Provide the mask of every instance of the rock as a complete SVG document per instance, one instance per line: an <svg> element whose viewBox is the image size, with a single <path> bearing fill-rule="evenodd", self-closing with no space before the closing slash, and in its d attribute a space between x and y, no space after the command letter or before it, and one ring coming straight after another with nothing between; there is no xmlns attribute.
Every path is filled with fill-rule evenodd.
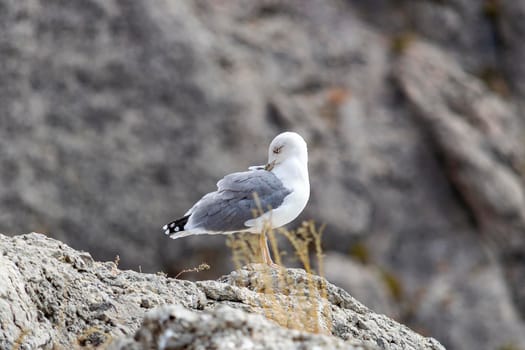
<svg viewBox="0 0 525 350"><path fill-rule="evenodd" d="M310 334L278 327L272 322L259 315L251 314L223 305L209 311L196 312L178 305L161 307L152 312L146 314L142 325L133 339L128 338L111 345L108 349L134 350L154 348L165 349L252 349L256 348L267 349L290 349L305 348L328 349L347 349L351 350L378 349L378 347L360 344L359 342L346 342L340 339L316 334Z"/></svg>
<svg viewBox="0 0 525 350"><path fill-rule="evenodd" d="M525 154L522 135L523 123L517 116L520 112L489 91L475 79L466 75L450 58L422 43L418 43L411 46L400 59L396 75L402 87L443 158L448 175L460 194L485 238L491 243L502 264L514 300L523 315L525 311L523 300L523 252L525 245L523 234L525 227L525 189L523 185L523 164L525 164ZM427 77L422 80L419 75L426 71ZM504 285L497 288L507 290Z"/></svg>
<svg viewBox="0 0 525 350"><path fill-rule="evenodd" d="M422 43L417 43L409 47L399 61L397 76L402 87L445 159L448 172L450 177L471 209L480 226L494 239L510 249L523 250L522 232L525 227L525 196L521 178L521 164L525 164L525 153L521 147L523 125L516 116L517 111L508 105L499 97L491 93L476 80L466 75L450 58ZM426 72L427 76L422 79L422 72Z"/></svg>
<svg viewBox="0 0 525 350"><path fill-rule="evenodd" d="M241 301L252 305L252 309L265 312L259 308L267 303L277 304L282 313L284 320L278 314L269 314L273 319L293 326L302 322L305 327L311 328L311 315L312 309L321 310L318 314L322 322L313 325L313 328L336 336L345 340L359 340L366 344L370 343L380 348L395 349L439 349L443 347L432 338L424 338L418 335L413 337L407 328L383 315L374 313L339 287L331 284L321 277L307 274L301 269L289 269L283 270L273 269L268 273L265 266L259 266L255 265L235 271L219 280L238 288L226 288L227 294L221 294L219 300ZM208 297L214 299L221 285L214 282L197 282L205 291ZM257 299L252 292L264 291L264 295ZM389 334L386 340L380 334ZM397 339L399 335L403 335L402 339ZM314 306L304 307L310 303ZM306 311L304 318L300 315Z"/></svg>
<svg viewBox="0 0 525 350"><path fill-rule="evenodd" d="M351 1L352 7L377 30L385 34L393 43L397 49L404 47L404 43L415 37L421 38L436 47L440 47L452 56L453 60L468 72L480 78L492 89L504 95L509 95L512 91L523 97L523 69L520 63L523 58L524 51L520 43L524 30L522 25L525 12L523 2L504 3L497 1L458 0L438 1L424 1L415 3L409 0L401 0L394 3L387 0L375 0L370 2ZM435 30L438 26L441 30Z"/></svg>
<svg viewBox="0 0 525 350"><path fill-rule="evenodd" d="M113 262L94 262L88 253L76 251L60 242L35 233L10 238L0 234L1 267L3 283L0 288L0 313L3 325L0 335L1 348L12 348L16 343L29 349L44 348L96 345L106 343L109 339L133 333L138 327L146 309L142 300L148 300L149 307L175 303L196 309L202 308L206 300L205 294L192 283L173 279L168 279L161 275L142 274L131 271L120 271Z"/></svg>
<svg viewBox="0 0 525 350"><path fill-rule="evenodd" d="M2 348L45 349L109 345L111 349L176 348L210 348L227 349L256 347L282 349L305 347L359 349L444 349L435 339L423 337L391 319L371 311L344 291L318 276L310 275L299 269L273 269L260 265L251 265L224 277L219 281L202 281L197 283L169 278L161 274L154 275L121 270L112 262L103 263L92 260L87 253L76 251L61 242L33 233L26 235L11 237L0 235L1 271L5 282L0 288L0 314L3 320L0 336ZM311 324L317 325L316 332L307 332ZM294 308L293 315L282 311ZM80 268L75 261L85 261Z"/></svg>
<svg viewBox="0 0 525 350"><path fill-rule="evenodd" d="M385 279L385 275L376 267L360 264L341 254L335 253L328 253L324 260L324 266L325 276L327 280L349 292L353 296L362 302L375 312L387 315L395 319L399 319L399 310L396 310L395 303L395 296Z"/></svg>
<svg viewBox="0 0 525 350"><path fill-rule="evenodd" d="M522 2L511 2L503 4L495 2L492 9L493 20L496 27L502 43L501 48L503 52L500 56L502 60L502 68L505 74L505 78L509 79L515 89L519 92L519 96L525 95L525 70L520 63L525 59L525 50L520 43L525 33L525 28L523 25L525 18L525 4Z"/></svg>
<svg viewBox="0 0 525 350"><path fill-rule="evenodd" d="M482 340L487 348L498 349L507 347L517 349L525 348L525 342L523 336L524 323L518 311L513 304L510 291L503 278L504 274L497 265L485 262L472 267L468 266L469 271L465 274L443 274L442 278L434 279L426 288L426 294L419 303L420 306L413 315L415 324L434 324L433 335L439 339L445 339L450 344L460 344L467 349L475 349ZM454 320L454 327L447 327L441 320L444 319ZM472 322L471 316L482 320L484 321ZM473 310L468 313L464 313L465 309ZM477 338L469 335L478 334Z"/></svg>

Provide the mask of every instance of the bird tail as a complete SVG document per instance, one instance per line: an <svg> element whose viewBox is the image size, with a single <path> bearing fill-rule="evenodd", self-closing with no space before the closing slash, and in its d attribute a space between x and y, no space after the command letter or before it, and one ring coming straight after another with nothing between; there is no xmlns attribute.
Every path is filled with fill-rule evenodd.
<svg viewBox="0 0 525 350"><path fill-rule="evenodd" d="M164 233L169 236L173 239L181 237L188 235L181 232L185 230L185 226L187 223L189 219L190 215L187 215L183 217L169 223L163 226Z"/></svg>

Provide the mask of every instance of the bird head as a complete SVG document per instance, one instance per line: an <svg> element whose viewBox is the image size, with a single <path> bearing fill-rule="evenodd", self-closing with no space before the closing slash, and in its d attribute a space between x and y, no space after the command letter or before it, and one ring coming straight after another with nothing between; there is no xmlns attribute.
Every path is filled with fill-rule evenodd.
<svg viewBox="0 0 525 350"><path fill-rule="evenodd" d="M265 168L266 170L270 171L275 167L288 159L296 157L306 163L307 161L307 146L305 140L298 134L294 132L283 132L275 137L269 146L268 155L268 163Z"/></svg>

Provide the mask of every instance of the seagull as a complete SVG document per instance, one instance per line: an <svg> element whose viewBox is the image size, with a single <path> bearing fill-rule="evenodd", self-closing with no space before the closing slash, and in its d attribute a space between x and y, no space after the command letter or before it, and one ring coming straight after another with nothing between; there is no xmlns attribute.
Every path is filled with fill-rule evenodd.
<svg viewBox="0 0 525 350"><path fill-rule="evenodd" d="M164 233L173 239L179 238L191 235L210 234L231 234L237 232L247 232L261 235L259 242L263 261L269 265L273 264L264 233L265 228L279 228L293 221L304 210L310 195L310 187L307 163L308 159L307 145L304 139L297 133L288 131L277 135L270 144L268 151L268 161L266 165L248 167L248 171L238 172L227 175L217 183L217 190L206 194L189 209L182 217L163 226Z"/></svg>

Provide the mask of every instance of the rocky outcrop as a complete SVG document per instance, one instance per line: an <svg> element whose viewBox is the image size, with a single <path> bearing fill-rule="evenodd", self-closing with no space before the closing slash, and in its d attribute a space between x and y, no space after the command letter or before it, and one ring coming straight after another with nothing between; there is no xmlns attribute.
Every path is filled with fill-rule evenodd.
<svg viewBox="0 0 525 350"><path fill-rule="evenodd" d="M94 261L89 253L78 252L62 243L39 234L31 234L9 238L2 235L0 241L2 280L1 306L0 311L3 322L1 348L11 349L16 344L25 344L27 348L52 348L56 345L67 349L73 345L99 345L113 338L133 333L139 325L145 311L160 304L177 304L196 309L203 307L206 299L205 294L191 282L169 279L161 275L142 274L130 271L120 271L114 262L99 263Z"/></svg>
<svg viewBox="0 0 525 350"><path fill-rule="evenodd" d="M220 306L212 310L200 312L192 311L180 306L164 306L146 314L144 321L136 336L120 340L108 348L121 350L162 349L251 349L255 348L266 349L293 349L304 348L360 350L365 349L378 349L371 345L365 345L358 341L345 342L337 338L289 330L277 326L260 315L250 314L228 306Z"/></svg>
<svg viewBox="0 0 525 350"><path fill-rule="evenodd" d="M0 270L3 281L0 288L1 348L43 349L66 348L105 345L111 349L184 348L188 349L211 348L223 349L244 348L293 349L313 346L328 349L444 349L435 339L423 337L391 319L371 311L343 290L318 277L297 269L283 270L260 265L252 265L231 273L217 281L202 281L197 283L169 278L160 273L155 275L119 270L115 262L95 262L88 253L76 251L61 242L33 233L9 238L0 234ZM309 313L317 305L325 311L318 314L319 320L307 319L321 324L317 334L306 331L297 317L303 309ZM280 318L275 315L286 309L295 310L292 314L282 313ZM287 283L274 283L280 278Z"/></svg>

